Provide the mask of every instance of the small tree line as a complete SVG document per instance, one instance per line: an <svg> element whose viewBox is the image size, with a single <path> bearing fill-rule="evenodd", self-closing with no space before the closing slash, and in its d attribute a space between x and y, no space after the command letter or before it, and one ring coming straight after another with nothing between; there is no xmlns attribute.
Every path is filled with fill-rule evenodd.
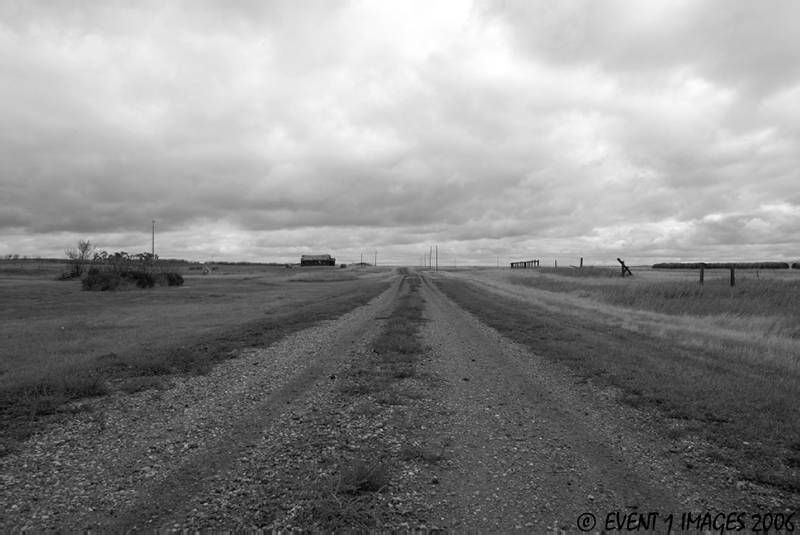
<svg viewBox="0 0 800 535"><path fill-rule="evenodd" d="M124 251L114 252L108 252L104 250L96 250L95 246L88 240L79 240L77 247L65 251L68 261L69 271L62 275L61 279L82 278L82 285L84 290L106 291L132 285L141 288L148 288L158 285L181 286L184 280L181 274L162 270L156 271L158 264L158 256L148 252L133 254Z"/></svg>
<svg viewBox="0 0 800 535"><path fill-rule="evenodd" d="M789 269L790 265L786 262L710 262L705 263L701 262L693 262L689 263L658 263L653 265L652 268L657 269L699 269L701 268L710 269ZM800 264L794 262L790 267L796 269L800 268Z"/></svg>

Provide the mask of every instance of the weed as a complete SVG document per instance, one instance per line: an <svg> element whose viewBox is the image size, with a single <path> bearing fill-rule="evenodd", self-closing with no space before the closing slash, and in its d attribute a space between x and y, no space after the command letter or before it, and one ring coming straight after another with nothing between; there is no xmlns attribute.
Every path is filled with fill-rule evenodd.
<svg viewBox="0 0 800 535"><path fill-rule="evenodd" d="M152 389L160 389L164 388L164 381L160 378L152 376L139 376L126 379L119 388L120 390L129 394Z"/></svg>
<svg viewBox="0 0 800 535"><path fill-rule="evenodd" d="M419 460L430 464L434 464L444 459L444 452L445 446L443 445L438 449L425 448L418 445L407 445L402 447L398 454L399 458L406 461L414 461Z"/></svg>
<svg viewBox="0 0 800 535"><path fill-rule="evenodd" d="M351 494L356 494L370 492L380 492L385 490L389 484L390 480L390 472L386 464L376 461L356 460L341 468L336 487L336 491L340 493Z"/></svg>
<svg viewBox="0 0 800 535"><path fill-rule="evenodd" d="M29 428L32 421L39 417L57 412L61 406L70 401L90 397L102 396L108 393L108 388L103 377L94 370L90 369L69 369L55 372L39 377L29 377L18 382L14 387L10 387L0 391L0 418L7 423L13 422L25 429Z"/></svg>

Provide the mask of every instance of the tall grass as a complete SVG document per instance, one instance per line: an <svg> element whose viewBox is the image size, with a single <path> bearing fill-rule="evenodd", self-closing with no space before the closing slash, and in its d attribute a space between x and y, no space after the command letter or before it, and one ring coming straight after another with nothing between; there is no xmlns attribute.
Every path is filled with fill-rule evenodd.
<svg viewBox="0 0 800 535"><path fill-rule="evenodd" d="M553 267L546 267L536 268L536 272L546 274L558 275L573 278L620 278L620 270L615 268L587 266L582 268L566 267L557 268Z"/></svg>
<svg viewBox="0 0 800 535"><path fill-rule="evenodd" d="M782 317L786 335L800 338L800 280L785 280L777 279L761 280L751 278L739 281L738 286L730 287L727 280L711 280L702 285L697 282L680 281L619 280L606 282L596 281L586 284L570 279L551 277L530 277L511 280L519 284L551 291L571 293L595 299L613 305L674 315L706 316L723 315L743 317Z"/></svg>

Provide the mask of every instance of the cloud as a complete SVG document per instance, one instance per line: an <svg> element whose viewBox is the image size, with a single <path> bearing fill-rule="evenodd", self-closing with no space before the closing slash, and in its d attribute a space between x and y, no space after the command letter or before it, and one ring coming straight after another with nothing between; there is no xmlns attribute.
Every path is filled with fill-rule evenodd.
<svg viewBox="0 0 800 535"><path fill-rule="evenodd" d="M363 249L380 249L397 262L414 261L434 242L465 261L492 262L499 255L587 255L599 260L627 252L642 260L701 255L786 255L796 248L797 190L800 72L796 2L565 2L508 2L282 2L4 3L0 9L0 125L0 227L3 231L0 253L58 255L79 238L91 237L106 249L146 250L151 219L157 220L162 255L287 261L310 248L356 258Z"/></svg>

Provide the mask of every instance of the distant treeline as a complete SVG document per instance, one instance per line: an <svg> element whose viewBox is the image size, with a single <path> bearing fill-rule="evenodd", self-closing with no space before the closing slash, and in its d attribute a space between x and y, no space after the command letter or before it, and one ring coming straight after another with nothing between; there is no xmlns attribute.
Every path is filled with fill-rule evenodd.
<svg viewBox="0 0 800 535"><path fill-rule="evenodd" d="M694 262L692 263L662 263L654 264L651 268L658 269L699 269L704 266L707 269L728 269L732 268L739 269L790 269L789 263L783 262L729 262L725 263L711 262L702 263L700 262ZM791 268L796 269L800 269L800 263L792 263Z"/></svg>
<svg viewBox="0 0 800 535"><path fill-rule="evenodd" d="M284 267L287 263L269 262L263 262L241 261L214 261L210 263L221 265L244 266L270 266L277 267L275 266Z"/></svg>
<svg viewBox="0 0 800 535"><path fill-rule="evenodd" d="M23 256L15 254L0 256L0 261L8 261L16 263L46 263L63 264L67 261L63 258L53 258L33 257ZM206 263L218 265L249 266L264 266L283 267L287 264L283 262L262 262L240 261L209 261ZM193 264L200 265L206 262L192 260L169 258L158 258L158 264L178 264L189 265Z"/></svg>

